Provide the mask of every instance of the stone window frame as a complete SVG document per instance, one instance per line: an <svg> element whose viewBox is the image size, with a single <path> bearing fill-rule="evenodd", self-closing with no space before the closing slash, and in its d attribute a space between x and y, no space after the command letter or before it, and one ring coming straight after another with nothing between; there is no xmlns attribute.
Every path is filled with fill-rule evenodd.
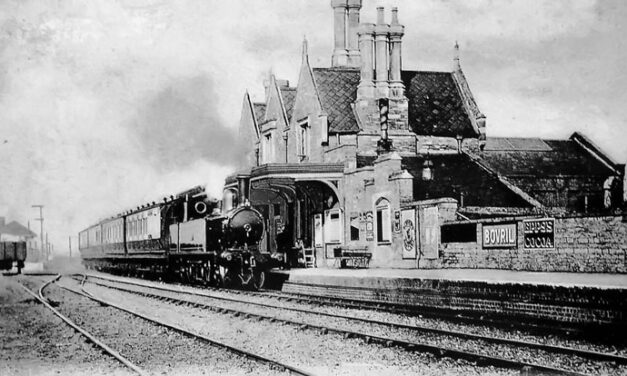
<svg viewBox="0 0 627 376"><path fill-rule="evenodd" d="M389 200L385 197L381 197L376 200L374 207L374 211L375 215L374 217L375 223L375 237L377 244L391 244L392 238L391 223L391 204Z"/></svg>
<svg viewBox="0 0 627 376"><path fill-rule="evenodd" d="M297 154L300 161L302 161L309 156L311 151L310 146L311 128L309 124L308 118L304 120L299 122L297 127L298 137L298 150Z"/></svg>

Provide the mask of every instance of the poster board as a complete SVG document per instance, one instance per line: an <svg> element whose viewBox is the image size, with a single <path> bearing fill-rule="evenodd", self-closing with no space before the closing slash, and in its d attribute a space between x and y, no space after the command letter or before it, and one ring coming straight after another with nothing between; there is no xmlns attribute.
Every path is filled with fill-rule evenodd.
<svg viewBox="0 0 627 376"><path fill-rule="evenodd" d="M482 227L482 249L493 248L513 248L517 246L517 227L516 223L497 223L493 224L484 224Z"/></svg>
<svg viewBox="0 0 627 376"><path fill-rule="evenodd" d="M523 220L523 245L524 249L555 249L555 218L540 218L542 219Z"/></svg>
<svg viewBox="0 0 627 376"><path fill-rule="evenodd" d="M403 241L402 256L403 259L415 259L417 255L416 222L415 213L415 209L407 209L401 211L400 225L402 234Z"/></svg>

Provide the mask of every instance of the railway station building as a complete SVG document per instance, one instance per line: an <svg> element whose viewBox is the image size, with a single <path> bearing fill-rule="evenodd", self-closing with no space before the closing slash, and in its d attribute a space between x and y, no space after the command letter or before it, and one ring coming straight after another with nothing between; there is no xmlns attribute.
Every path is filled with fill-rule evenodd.
<svg viewBox="0 0 627 376"><path fill-rule="evenodd" d="M458 46L454 46L452 70L439 72L408 69L402 63L404 28L398 10L378 8L376 23L362 23L360 19L361 0L333 0L334 44L330 67L312 67L309 61L307 41L303 42L298 82L295 86L272 75L264 82L265 100L255 103L248 93L244 94L238 135L247 148L246 166L226 180L223 202L227 208L237 201L238 178L249 181L250 201L266 218L266 234L260 246L269 253L296 246L305 249L315 257L307 263L320 267L334 267L345 252L368 255L369 267L420 268L487 268L548 271L626 272L627 226L624 214L625 192L625 165L616 163L587 137L575 131L568 139L489 137L487 117L478 106L461 66Z"/></svg>

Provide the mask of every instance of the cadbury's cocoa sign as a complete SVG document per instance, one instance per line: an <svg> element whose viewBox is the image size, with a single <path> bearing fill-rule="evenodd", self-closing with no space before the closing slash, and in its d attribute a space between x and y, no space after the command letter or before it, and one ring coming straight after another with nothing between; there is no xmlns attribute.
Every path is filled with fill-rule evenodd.
<svg viewBox="0 0 627 376"><path fill-rule="evenodd" d="M555 245L555 233L554 218L541 218L543 219L523 220L524 249L553 249Z"/></svg>

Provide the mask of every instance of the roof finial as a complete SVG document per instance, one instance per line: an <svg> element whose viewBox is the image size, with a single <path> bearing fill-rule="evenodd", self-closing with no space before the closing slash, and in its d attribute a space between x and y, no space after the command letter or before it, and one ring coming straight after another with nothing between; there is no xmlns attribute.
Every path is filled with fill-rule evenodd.
<svg viewBox="0 0 627 376"><path fill-rule="evenodd" d="M454 70L456 71L460 71L461 69L459 53L459 46L457 40L455 41L454 52Z"/></svg>
<svg viewBox="0 0 627 376"><path fill-rule="evenodd" d="M308 60L308 42L306 36L307 35L303 35L302 50L302 60L304 61Z"/></svg>

